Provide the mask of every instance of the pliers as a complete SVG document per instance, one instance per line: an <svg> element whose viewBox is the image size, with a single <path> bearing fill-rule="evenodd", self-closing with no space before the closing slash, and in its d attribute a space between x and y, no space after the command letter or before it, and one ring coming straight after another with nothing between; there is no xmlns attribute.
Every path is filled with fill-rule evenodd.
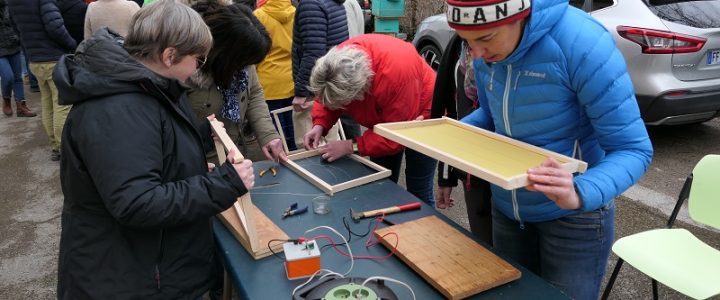
<svg viewBox="0 0 720 300"><path fill-rule="evenodd" d="M277 173L277 170L275 166L273 166L266 169L262 170L259 172L259 176L262 177L269 171L271 171L273 177L275 177Z"/></svg>
<svg viewBox="0 0 720 300"><path fill-rule="evenodd" d="M298 215L307 212L308 208L308 206L298 209L298 202L294 203L289 207L284 210L282 217L283 219L289 216Z"/></svg>

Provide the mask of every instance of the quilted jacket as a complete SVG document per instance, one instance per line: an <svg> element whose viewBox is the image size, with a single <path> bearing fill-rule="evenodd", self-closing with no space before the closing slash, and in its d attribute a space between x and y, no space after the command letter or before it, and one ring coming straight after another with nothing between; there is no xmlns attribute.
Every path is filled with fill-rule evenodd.
<svg viewBox="0 0 720 300"><path fill-rule="evenodd" d="M582 207L578 211L590 211L604 206L640 179L650 163L653 151L645 126L641 119L632 84L622 55L615 46L612 36L601 24L585 13L568 5L565 0L533 0L531 16L525 26L523 36L518 46L510 56L499 62L487 64L479 58L474 63L481 107L461 121L553 151L585 161L589 167L587 172L574 176L575 188L581 199ZM493 205L506 215L521 222L539 222L577 213L573 210L565 210L558 207L542 193L530 192L523 188L511 191L493 186Z"/></svg>

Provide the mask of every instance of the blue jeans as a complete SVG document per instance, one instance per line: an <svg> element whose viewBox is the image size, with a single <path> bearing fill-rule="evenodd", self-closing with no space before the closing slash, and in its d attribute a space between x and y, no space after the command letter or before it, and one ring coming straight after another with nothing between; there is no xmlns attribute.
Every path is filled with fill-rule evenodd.
<svg viewBox="0 0 720 300"><path fill-rule="evenodd" d="M297 149L294 137L294 129L292 117L292 111L289 111L278 114L278 119L279 119L282 130L285 137L285 141L290 152ZM293 105L292 104L293 97L290 98L273 100L266 101L269 111L271 112L274 110ZM277 125L273 122L273 123L278 131Z"/></svg>
<svg viewBox="0 0 720 300"><path fill-rule="evenodd" d="M10 97L13 93L16 101L21 101L25 100L22 72L22 56L21 52L19 52L6 56L0 57L0 90L4 98L5 97Z"/></svg>
<svg viewBox="0 0 720 300"><path fill-rule="evenodd" d="M564 217L550 221L534 223L525 222L523 229L518 222L504 215L496 209L492 209L494 249L517 262L557 287L572 298L580 300L597 300L614 238L614 224L615 206L612 202L604 207L596 210Z"/></svg>
<svg viewBox="0 0 720 300"><path fill-rule="evenodd" d="M433 194L434 176L437 162L438 161L406 147L404 151L393 155L378 157L370 157L372 161L392 171L390 179L397 183L402 162L403 155L404 153L406 166L405 170L407 191L414 195L429 205L435 207L434 195Z"/></svg>
<svg viewBox="0 0 720 300"><path fill-rule="evenodd" d="M21 51L22 54L21 59L22 59L23 75L28 74L31 88L38 88L39 86L37 79L34 75L30 70L29 65L29 61L24 51Z"/></svg>

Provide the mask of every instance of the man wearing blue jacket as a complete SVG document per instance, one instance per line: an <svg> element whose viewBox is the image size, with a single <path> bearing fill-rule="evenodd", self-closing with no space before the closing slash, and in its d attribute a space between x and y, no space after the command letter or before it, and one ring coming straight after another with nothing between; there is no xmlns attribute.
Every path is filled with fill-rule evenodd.
<svg viewBox="0 0 720 300"><path fill-rule="evenodd" d="M562 169L556 160L549 158L539 166L528 170L529 186L510 191L492 185L494 247L558 287L571 297L577 299L597 299L614 235L614 199L641 178L650 163L653 151L648 135L640 116L631 81L623 58L606 29L586 13L569 6L566 0L448 0L447 20L471 48L480 104L478 109L461 121L587 162L590 168L584 174L572 174Z"/></svg>
<svg viewBox="0 0 720 300"><path fill-rule="evenodd" d="M58 91L52 79L52 72L57 62L62 55L74 52L77 44L66 29L63 18L55 0L8 0L8 9L20 34L21 42L25 49L28 57L30 70L37 78L41 94L42 122L51 144L51 160L60 161L60 150L61 136L64 123L71 106L58 104Z"/></svg>

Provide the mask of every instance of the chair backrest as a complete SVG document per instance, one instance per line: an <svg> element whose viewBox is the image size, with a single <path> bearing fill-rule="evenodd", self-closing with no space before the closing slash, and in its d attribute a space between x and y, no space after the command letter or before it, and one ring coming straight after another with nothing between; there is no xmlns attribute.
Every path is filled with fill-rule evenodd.
<svg viewBox="0 0 720 300"><path fill-rule="evenodd" d="M690 217L695 221L715 228L720 229L720 155L707 155L699 161L693 170L693 179L688 200L688 208Z"/></svg>

